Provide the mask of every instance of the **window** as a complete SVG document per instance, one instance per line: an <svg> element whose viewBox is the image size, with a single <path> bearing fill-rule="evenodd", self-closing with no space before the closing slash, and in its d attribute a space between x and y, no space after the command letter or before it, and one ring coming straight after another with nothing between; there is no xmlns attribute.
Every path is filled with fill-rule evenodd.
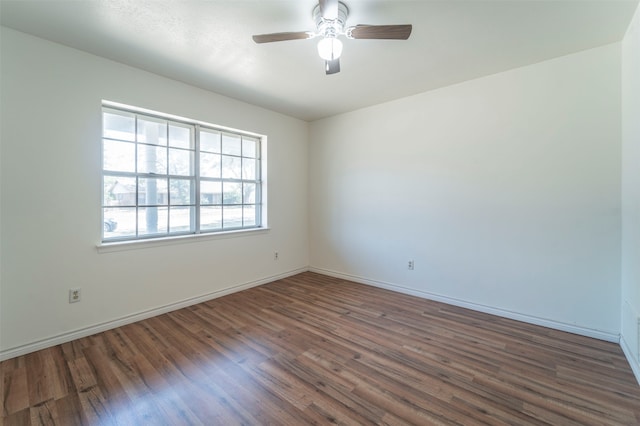
<svg viewBox="0 0 640 426"><path fill-rule="evenodd" d="M102 197L103 227L103 242L207 233L261 227L261 194L262 190L261 165L261 137L181 119L176 120L161 116L108 106L103 106L102 160L103 174Z"/></svg>

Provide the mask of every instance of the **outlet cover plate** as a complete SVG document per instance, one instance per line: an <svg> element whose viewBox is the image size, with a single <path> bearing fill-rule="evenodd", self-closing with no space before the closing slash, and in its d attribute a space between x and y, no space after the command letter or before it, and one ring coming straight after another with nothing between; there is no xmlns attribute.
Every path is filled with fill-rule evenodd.
<svg viewBox="0 0 640 426"><path fill-rule="evenodd" d="M79 288L72 288L74 289L69 289L69 303L75 303L80 301L81 299L81 289Z"/></svg>

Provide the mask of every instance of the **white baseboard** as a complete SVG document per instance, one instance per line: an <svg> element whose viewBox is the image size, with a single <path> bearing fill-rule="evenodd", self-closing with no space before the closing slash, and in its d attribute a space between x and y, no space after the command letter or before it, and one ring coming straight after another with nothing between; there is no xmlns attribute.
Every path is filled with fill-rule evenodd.
<svg viewBox="0 0 640 426"><path fill-rule="evenodd" d="M573 325L501 309L462 300L428 292L412 289L381 281L343 273L316 267L309 267L310 271L322 274L394 291L401 293L465 308L498 316L571 333L585 336L615 343L620 343L620 335L615 333L611 333Z"/></svg>
<svg viewBox="0 0 640 426"><path fill-rule="evenodd" d="M620 345L630 366L639 385L640 385L640 361L633 354L633 352L624 338L623 334L620 339Z"/></svg>
<svg viewBox="0 0 640 426"><path fill-rule="evenodd" d="M129 315L113 320L101 323L64 333L20 346L0 351L0 361L2 361L84 337L115 328L159 315L196 304L220 297L264 284L301 273L309 270L305 267L257 280L233 286L225 289L212 292L159 307Z"/></svg>
<svg viewBox="0 0 640 426"><path fill-rule="evenodd" d="M469 302L432 293L412 289L381 281L315 267L310 267L293 270L280 274L245 283L159 307L129 315L113 320L68 332L16 347L0 351L0 361L12 358L84 337L189 306L298 274L303 272L310 271L322 274L394 291L401 293L462 307L499 316L559 330L620 344L640 384L640 366L630 354L632 353L618 334L604 332L587 328L571 325Z"/></svg>

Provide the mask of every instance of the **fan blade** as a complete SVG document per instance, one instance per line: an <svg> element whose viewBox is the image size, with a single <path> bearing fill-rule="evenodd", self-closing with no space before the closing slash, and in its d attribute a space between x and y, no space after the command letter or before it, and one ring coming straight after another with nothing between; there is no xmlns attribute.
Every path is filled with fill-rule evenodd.
<svg viewBox="0 0 640 426"><path fill-rule="evenodd" d="M253 35L253 39L255 43L264 43L286 41L293 40L308 39L314 37L314 33L303 31L301 32L288 32L276 33L257 35Z"/></svg>
<svg viewBox="0 0 640 426"><path fill-rule="evenodd" d="M338 6L339 0L319 0L321 14L324 19L329 20L334 20L338 18Z"/></svg>
<svg viewBox="0 0 640 426"><path fill-rule="evenodd" d="M325 70L327 75L334 74L340 72L340 65L339 58L337 58L333 60L329 60L325 61Z"/></svg>
<svg viewBox="0 0 640 426"><path fill-rule="evenodd" d="M407 40L411 34L412 28L411 23L406 25L358 25L354 27L350 27L347 31L351 38L358 39L392 39Z"/></svg>

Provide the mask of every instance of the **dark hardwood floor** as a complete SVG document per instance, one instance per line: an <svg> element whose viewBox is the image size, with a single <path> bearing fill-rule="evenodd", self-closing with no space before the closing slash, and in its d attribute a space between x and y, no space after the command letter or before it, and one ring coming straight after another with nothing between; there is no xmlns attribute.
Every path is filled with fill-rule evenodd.
<svg viewBox="0 0 640 426"><path fill-rule="evenodd" d="M383 424L600 425L640 425L640 389L618 345L493 316L312 273L306 273L2 362L0 366L1 417L6 425L187 425L192 424L215 425Z"/></svg>

